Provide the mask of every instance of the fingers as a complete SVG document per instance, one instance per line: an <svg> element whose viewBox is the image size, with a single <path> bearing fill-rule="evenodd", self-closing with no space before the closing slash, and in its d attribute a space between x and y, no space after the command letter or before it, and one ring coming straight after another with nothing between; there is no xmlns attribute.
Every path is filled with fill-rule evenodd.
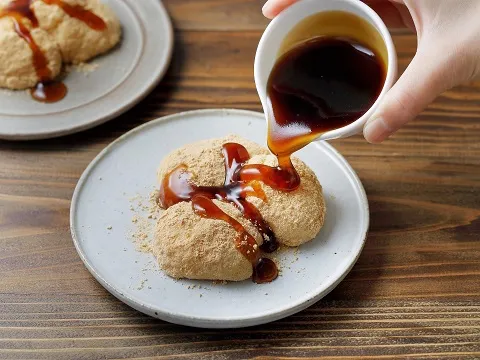
<svg viewBox="0 0 480 360"><path fill-rule="evenodd" d="M299 0L268 0L265 4L262 9L264 16L270 19L272 19L276 16L282 11L289 6L298 1Z"/></svg>
<svg viewBox="0 0 480 360"><path fill-rule="evenodd" d="M439 52L425 51L421 52L419 51L399 80L386 95L377 111L367 123L364 129L364 135L367 141L371 143L381 143L405 124L417 117L435 98L452 85L448 75L451 70L446 61L442 61L442 56L434 56Z"/></svg>

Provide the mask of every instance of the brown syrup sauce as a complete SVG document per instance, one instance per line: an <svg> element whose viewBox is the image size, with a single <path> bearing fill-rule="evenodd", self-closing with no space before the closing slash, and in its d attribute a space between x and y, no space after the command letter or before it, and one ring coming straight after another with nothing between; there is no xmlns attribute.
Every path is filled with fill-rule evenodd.
<svg viewBox="0 0 480 360"><path fill-rule="evenodd" d="M259 181L275 189L288 192L296 190L300 184L300 178L291 161L291 154L305 146L322 133L351 124L365 113L375 101L381 91L385 78L385 67L379 56L369 47L351 39L330 36L313 38L294 47L282 55L273 68L267 86L268 101L271 107L268 130L268 146L278 159L278 167L262 165L245 164L250 158L248 152L242 145L231 143L223 145L223 153L225 160L226 178L223 186L214 187L196 186L189 181L191 176L185 165L180 165L164 178L160 188L159 203L164 209L182 201L191 201L194 210L199 216L222 220L230 224L237 231L236 248L253 264L253 281L260 283L272 281L277 277L278 271L274 262L267 258L263 258L256 247L256 242L240 223L222 211L212 200L216 199L234 204L262 235L264 242L259 250L270 253L279 248L275 235L258 210L245 200L247 196L253 196L267 201Z"/></svg>
<svg viewBox="0 0 480 360"><path fill-rule="evenodd" d="M271 151L279 157L288 157L294 152L304 147L320 134L349 125L364 115L377 99L385 82L386 70L381 58L368 47L353 39L337 37L317 37L302 43L280 57L273 68L267 86L268 102L271 108L269 121L268 144Z"/></svg>
<svg viewBox="0 0 480 360"><path fill-rule="evenodd" d="M16 33L28 44L32 52L32 61L39 81L35 87L31 90L31 94L34 99L40 102L51 103L60 101L65 97L68 91L66 86L62 82L52 79L52 75L48 65L48 61L42 50L36 43L29 28L25 25L24 20L30 21L32 28L37 28L39 23L31 7L34 1L42 1L47 4L59 6L69 15L83 22L93 29L99 31L104 30L106 26L105 22L99 17L90 11L85 9L80 6L72 6L63 2L62 0L14 0L5 7L0 10L0 18L7 17L12 19Z"/></svg>
<svg viewBox="0 0 480 360"><path fill-rule="evenodd" d="M103 19L96 15L92 12L78 5L71 5L61 0L40 0L49 5L56 5L62 9L65 13L71 17L81 21L92 29L97 31L101 31L106 30L107 26Z"/></svg>

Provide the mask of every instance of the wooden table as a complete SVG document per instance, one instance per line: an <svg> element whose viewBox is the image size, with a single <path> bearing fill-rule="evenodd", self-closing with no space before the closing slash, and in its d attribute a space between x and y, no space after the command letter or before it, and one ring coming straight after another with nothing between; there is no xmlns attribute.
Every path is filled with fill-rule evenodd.
<svg viewBox="0 0 480 360"><path fill-rule="evenodd" d="M268 325L242 330L220 331L200 330L173 325L147 317L122 304L102 288L86 270L76 253L69 232L69 206L75 184L88 163L110 142L130 129L160 116L190 109L221 107L261 110L253 82L253 62L256 46L266 22L260 14L261 0L167 0L166 4L176 26L176 49L171 67L165 79L147 99L126 114L98 128L65 138L34 142L0 142L0 358L19 359L189 358L196 359L218 359L322 357L326 359L480 359L480 84L466 85L446 93L416 120L383 145L369 145L360 136L332 143L343 153L363 180L371 206L371 232L361 257L349 276L327 297L306 311ZM415 52L415 36L397 32L394 37L403 70Z"/></svg>

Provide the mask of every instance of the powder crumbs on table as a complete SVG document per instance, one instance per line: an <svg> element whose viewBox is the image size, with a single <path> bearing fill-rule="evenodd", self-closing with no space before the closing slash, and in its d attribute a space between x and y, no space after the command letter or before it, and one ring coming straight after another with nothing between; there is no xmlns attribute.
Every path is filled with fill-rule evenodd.
<svg viewBox="0 0 480 360"><path fill-rule="evenodd" d="M100 64L96 63L80 63L78 64L71 64L66 66L64 71L66 74L70 73L74 71L78 73L80 73L87 77L91 73L97 70L100 66Z"/></svg>
<svg viewBox="0 0 480 360"><path fill-rule="evenodd" d="M299 255L300 251L299 247L296 247L293 253L293 259L291 263L292 264L298 261L299 259Z"/></svg>
<svg viewBox="0 0 480 360"><path fill-rule="evenodd" d="M158 267L156 261L150 260L141 270L144 275L147 273L145 272L154 271L158 270Z"/></svg>
<svg viewBox="0 0 480 360"><path fill-rule="evenodd" d="M153 236L157 219L161 210L158 206L156 201L157 197L157 191L155 190L150 194L148 199L144 199L141 195L137 194L129 199L130 205L130 209L133 213L131 221L134 225L134 227L129 235L136 248L137 251L147 253L151 252L151 244L153 240Z"/></svg>
<svg viewBox="0 0 480 360"><path fill-rule="evenodd" d="M212 285L227 285L228 283L228 281L224 280L214 280L213 282L212 280Z"/></svg>
<svg viewBox="0 0 480 360"><path fill-rule="evenodd" d="M2 96L5 95L10 97L11 96L16 93L15 92L15 91L7 89L0 89L0 93Z"/></svg>
<svg viewBox="0 0 480 360"><path fill-rule="evenodd" d="M140 284L137 288L137 290L142 290L144 288L145 284L148 280L149 279L143 279L140 283Z"/></svg>

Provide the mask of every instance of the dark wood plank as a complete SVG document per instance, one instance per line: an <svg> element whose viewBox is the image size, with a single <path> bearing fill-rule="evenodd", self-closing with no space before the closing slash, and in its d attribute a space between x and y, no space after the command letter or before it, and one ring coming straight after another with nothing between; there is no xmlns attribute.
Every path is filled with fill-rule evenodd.
<svg viewBox="0 0 480 360"><path fill-rule="evenodd" d="M389 355L384 358L398 359L407 353L414 359L431 358L475 358L480 338L479 305L471 302L456 302L376 300L323 301L309 309L288 319L260 327L249 329L215 331L186 328L165 323L142 315L106 296L77 295L57 295L53 301L47 296L32 295L27 303L24 296L2 296L0 310L0 355L13 356L24 359L97 358L147 358L151 356L200 359L218 358L235 359L250 357L271 358L275 356L289 357L318 356L349 358L374 358Z"/></svg>
<svg viewBox="0 0 480 360"><path fill-rule="evenodd" d="M383 145L369 145L359 136L333 143L346 157L360 175L369 196L372 217L371 230L366 247L350 275L326 298L306 311L275 323L250 329L222 331L199 330L172 325L146 317L124 305L110 295L92 278L79 259L72 244L68 228L69 206L74 187L83 170L105 145L133 127L162 115L193 109L230 107L261 111L253 80L253 57L265 22L258 11L263 1L215 0L170 0L165 2L177 27L175 56L166 78L145 101L126 114L98 128L64 138L37 142L0 143L0 359L103 359L107 358L266 359L322 358L329 359L480 359L480 145L480 83L468 84L445 93L416 120ZM414 35L397 32L395 40L403 70L417 48Z"/></svg>
<svg viewBox="0 0 480 360"><path fill-rule="evenodd" d="M261 14L261 9L265 1L263 0L204 0L200 1L196 0L168 0L163 2L174 21L177 29L186 30L203 31L201 30L228 31L255 30L262 31L268 22Z"/></svg>

